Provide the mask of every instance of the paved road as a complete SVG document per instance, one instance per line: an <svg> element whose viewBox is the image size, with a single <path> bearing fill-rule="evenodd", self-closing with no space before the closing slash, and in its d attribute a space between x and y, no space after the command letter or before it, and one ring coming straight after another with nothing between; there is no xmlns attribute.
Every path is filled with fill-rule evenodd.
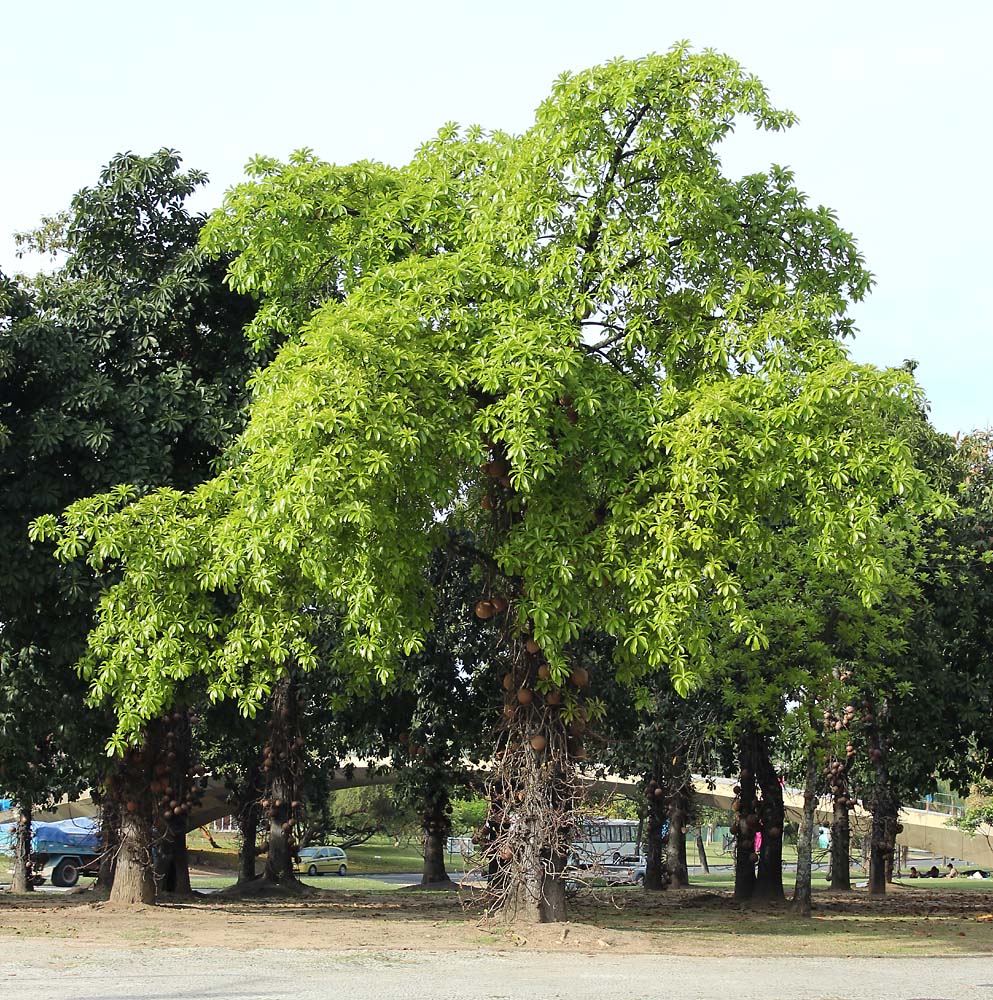
<svg viewBox="0 0 993 1000"><path fill-rule="evenodd" d="M700 1000L732 996L739 1000L987 1000L993 997L993 962L990 958L918 959L703 959L671 957L497 953L328 952L275 950L233 951L222 949L80 949L65 942L0 941L0 993L5 996L26 996L34 1000L310 1000L608 1000Z"/></svg>

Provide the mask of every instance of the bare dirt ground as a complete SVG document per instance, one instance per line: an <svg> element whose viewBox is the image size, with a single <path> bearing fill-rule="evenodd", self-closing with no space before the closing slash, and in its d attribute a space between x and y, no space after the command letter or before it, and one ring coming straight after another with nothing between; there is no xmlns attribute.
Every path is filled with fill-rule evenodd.
<svg viewBox="0 0 993 1000"><path fill-rule="evenodd" d="M480 901L469 895L411 892L317 892L303 899L255 901L201 898L149 907L117 908L87 892L56 896L44 893L20 898L0 893L0 957L7 943L48 941L94 948L147 947L245 950L266 947L295 950L464 952L468 951L559 952L575 955L783 956L993 956L993 892L958 893L896 888L884 900L871 899L863 893L840 894L818 893L814 918L800 922L787 907L741 908L724 892L687 890L648 895L637 890L578 897L572 901L570 923L520 928L486 916Z"/></svg>

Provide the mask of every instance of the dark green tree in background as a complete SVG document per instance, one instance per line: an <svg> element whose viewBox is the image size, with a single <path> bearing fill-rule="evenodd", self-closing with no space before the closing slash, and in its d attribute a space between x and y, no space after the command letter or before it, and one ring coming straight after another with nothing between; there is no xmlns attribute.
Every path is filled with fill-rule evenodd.
<svg viewBox="0 0 993 1000"><path fill-rule="evenodd" d="M157 487L190 488L213 472L225 445L242 425L248 378L264 358L245 342L241 331L254 315L254 302L224 286L225 261L208 259L196 245L204 218L187 210L187 199L207 181L202 171L182 171L179 155L165 148L150 156L116 155L95 185L78 192L67 212L45 221L37 232L19 237L23 249L52 255L61 263L52 271L30 279L0 280L0 554L5 569L0 604L0 754L6 768L0 783L29 817L31 806L78 791L86 782L101 783L108 722L101 711L84 707L86 686L73 667L84 649L95 599L107 579L96 579L81 558L60 566L48 546L29 543L28 524L40 514L126 482L142 493Z"/></svg>

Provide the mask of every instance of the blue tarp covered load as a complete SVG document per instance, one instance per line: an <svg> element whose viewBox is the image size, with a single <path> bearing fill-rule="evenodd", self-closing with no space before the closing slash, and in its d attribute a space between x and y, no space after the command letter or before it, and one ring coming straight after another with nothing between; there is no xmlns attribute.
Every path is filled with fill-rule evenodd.
<svg viewBox="0 0 993 1000"><path fill-rule="evenodd" d="M73 850L82 853L99 853L99 822L89 816L52 822L41 822L33 824L33 852L58 853ZM11 849L16 829L16 824L4 824L0 829L0 846L7 851Z"/></svg>

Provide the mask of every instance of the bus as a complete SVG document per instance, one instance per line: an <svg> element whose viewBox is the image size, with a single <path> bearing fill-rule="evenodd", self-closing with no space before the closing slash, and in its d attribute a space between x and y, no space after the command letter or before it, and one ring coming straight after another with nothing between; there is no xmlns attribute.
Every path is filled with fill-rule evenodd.
<svg viewBox="0 0 993 1000"><path fill-rule="evenodd" d="M639 841L640 823L636 820L600 818L580 820L577 832L577 838L571 845L574 864L578 867L589 867L605 864L617 864L624 860L638 860L642 852L642 846Z"/></svg>

